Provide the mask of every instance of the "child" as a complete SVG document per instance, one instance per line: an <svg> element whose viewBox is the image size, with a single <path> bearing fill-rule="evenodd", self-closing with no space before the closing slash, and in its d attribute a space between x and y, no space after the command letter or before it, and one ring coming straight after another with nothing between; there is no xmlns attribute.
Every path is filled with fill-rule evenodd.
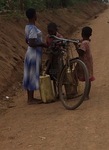
<svg viewBox="0 0 109 150"><path fill-rule="evenodd" d="M58 96L58 94L56 88L56 84L55 79L57 79L60 71L62 69L62 65L64 65L60 62L61 52L60 54L62 46L59 44L61 43L59 43L54 46L52 45L53 43L54 38L51 38L50 35L54 35L60 38L64 37L58 32L57 25L54 23L52 22L48 24L47 28L48 34L46 38L46 43L48 47L48 49L52 49L50 50L53 52L48 55L48 59L46 65L47 65L47 69L46 73L50 75L51 80L53 80L54 90L57 98Z"/></svg>
<svg viewBox="0 0 109 150"><path fill-rule="evenodd" d="M58 43L57 47L55 44L56 47L52 47L52 50L54 52L48 55L47 65L50 61L50 64L48 70L48 74L50 74L52 80L52 75L56 77L57 79L57 74L59 70L59 66L60 67L58 63L60 61L58 61L60 54L59 56L59 51L61 47ZM52 22L48 24L47 28L48 34L46 38L46 43L49 48L51 46L54 39L55 38L50 37L50 35L54 35L60 38L64 37L58 32L57 25L54 23Z"/></svg>
<svg viewBox="0 0 109 150"><path fill-rule="evenodd" d="M27 51L25 55L24 66L24 70L23 85L25 90L27 90L27 97L28 95L27 102L28 104L41 103L41 101L37 99L34 98L34 90L38 90L39 88L39 78L41 62L42 52L42 47L46 46L44 45L46 44L42 43L42 32L36 27L35 23L37 19L36 10L32 8L30 8L26 11L26 15L28 19L28 23L25 27L25 30L26 42L28 45Z"/></svg>
<svg viewBox="0 0 109 150"><path fill-rule="evenodd" d="M87 26L83 28L82 29L82 34L81 32L82 39L80 43L80 45L75 45L78 53L79 55L80 60L81 60L86 64L89 74L89 86L88 93L86 97L87 101L89 99L89 95L91 87L91 81L94 81L95 79L93 75L93 60L90 47L90 37L92 34L92 28L91 28ZM84 81L84 77L82 73L81 69L77 70L79 71L79 79L80 81Z"/></svg>

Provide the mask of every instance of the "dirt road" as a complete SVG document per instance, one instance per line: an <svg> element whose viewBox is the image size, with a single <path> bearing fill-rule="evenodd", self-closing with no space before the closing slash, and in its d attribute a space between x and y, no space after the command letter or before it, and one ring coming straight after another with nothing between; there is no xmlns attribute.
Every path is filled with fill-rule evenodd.
<svg viewBox="0 0 109 150"><path fill-rule="evenodd" d="M26 103L26 95L24 91L19 91L14 98L15 103L15 107L8 109L5 113L0 116L0 150L60 150L109 150L109 132L108 134L109 126L109 82L109 23L109 9L104 12L104 13L100 14L97 18L90 21L87 25L89 25L93 28L92 45L92 50L94 61L94 71L96 80L93 83L91 92L91 96L90 100L83 103L77 110L73 111L69 111L64 108L60 102L53 103L49 104L45 104L28 106ZM76 35L78 38L79 36L77 33Z"/></svg>

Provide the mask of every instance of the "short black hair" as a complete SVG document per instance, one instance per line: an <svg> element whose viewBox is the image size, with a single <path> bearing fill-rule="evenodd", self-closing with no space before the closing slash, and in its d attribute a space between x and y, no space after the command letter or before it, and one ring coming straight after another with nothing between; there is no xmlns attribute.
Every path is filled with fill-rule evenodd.
<svg viewBox="0 0 109 150"><path fill-rule="evenodd" d="M92 28L88 26L84 27L82 29L82 36L89 37L92 35Z"/></svg>
<svg viewBox="0 0 109 150"><path fill-rule="evenodd" d="M36 14L36 10L33 8L28 8L30 9L26 10L26 15L28 19L32 19L35 15Z"/></svg>
<svg viewBox="0 0 109 150"><path fill-rule="evenodd" d="M56 23L52 22L48 24L47 29L48 30L53 30L57 31L57 27Z"/></svg>

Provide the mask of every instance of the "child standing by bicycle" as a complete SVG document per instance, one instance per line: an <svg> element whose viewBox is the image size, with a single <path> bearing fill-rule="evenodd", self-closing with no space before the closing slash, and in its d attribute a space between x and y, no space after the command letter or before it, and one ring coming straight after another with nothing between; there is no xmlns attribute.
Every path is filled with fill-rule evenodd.
<svg viewBox="0 0 109 150"><path fill-rule="evenodd" d="M62 70L63 63L61 62L61 58L60 60L62 53L61 55L62 50L61 52L62 45L61 47L60 43L56 44L58 43L54 43L54 38L49 36L54 35L57 37L62 38L63 36L58 32L58 28L56 24L53 22L52 22L48 24L47 29L48 33L46 37L46 43L48 47L48 57L46 62L47 70L46 68L46 73L50 75L51 80L53 80L54 89L56 97L58 98L58 95L56 85L56 81L60 72L61 68Z"/></svg>
<svg viewBox="0 0 109 150"><path fill-rule="evenodd" d="M79 44L75 45L76 47L76 49L79 55L80 60L81 60L86 64L89 74L89 86L88 93L86 97L87 101L89 99L89 95L91 87L91 82L95 80L94 76L93 75L93 60L91 52L90 43L91 39L90 41L90 38L92 34L92 28L91 28L87 26L85 27L83 27L82 30L81 34L82 38L82 39ZM84 81L84 76L82 72L81 68L78 67L79 77L78 77L80 81Z"/></svg>
<svg viewBox="0 0 109 150"><path fill-rule="evenodd" d="M52 51L53 52L49 54L48 57L47 64L50 63L48 70L47 74L48 73L50 76L52 80L52 75L56 77L54 78L57 78L58 71L60 66L59 66L58 62L59 62L58 60L60 55L59 54L60 45L59 44L55 45L52 45L54 40L55 39L49 36L54 35L60 38L64 37L58 32L58 28L56 24L54 22L50 22L52 23L49 23L47 27L48 35L46 37L46 43L49 49L51 46Z"/></svg>

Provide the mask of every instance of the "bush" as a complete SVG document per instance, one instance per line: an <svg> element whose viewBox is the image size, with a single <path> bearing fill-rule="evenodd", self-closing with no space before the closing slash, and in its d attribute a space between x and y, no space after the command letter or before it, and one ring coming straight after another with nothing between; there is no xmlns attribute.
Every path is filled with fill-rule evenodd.
<svg viewBox="0 0 109 150"><path fill-rule="evenodd" d="M0 10L6 9L13 10L21 10L21 11L26 9L30 7L33 7L37 9L37 10L41 10L46 8L50 9L48 8L54 8L67 7L72 5L76 3L84 2L88 2L92 0L0 0Z"/></svg>

